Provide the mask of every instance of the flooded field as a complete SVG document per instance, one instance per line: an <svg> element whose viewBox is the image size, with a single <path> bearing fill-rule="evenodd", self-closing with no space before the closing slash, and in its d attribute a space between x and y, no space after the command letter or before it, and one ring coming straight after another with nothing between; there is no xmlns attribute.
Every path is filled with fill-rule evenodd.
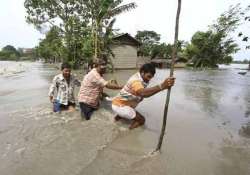
<svg viewBox="0 0 250 175"><path fill-rule="evenodd" d="M52 66L40 63L18 62L0 62L0 174L7 175L88 175L123 175L134 174L149 175L153 174L162 175L178 175L182 174L191 175L250 175L250 71L245 75L237 74L240 70L235 68L247 68L247 65L241 65L225 66L218 70L195 71L191 70L177 69L175 74L176 84L172 90L166 133L161 153L151 156L150 152L156 148L161 126L166 92L162 92L150 98L146 99L139 105L137 110L145 116L146 120L145 126L131 131L127 129L128 125L122 122L114 123L109 101L104 101L101 108L96 112L90 121L82 121L79 112L57 114L53 113L47 96L49 84L53 78L59 71ZM112 74L104 75L108 78L116 78L122 85L136 70L122 70ZM150 86L161 82L168 74L169 70L158 70ZM116 95L117 91L105 90L112 96ZM80 81L83 76L79 70L78 75Z"/></svg>

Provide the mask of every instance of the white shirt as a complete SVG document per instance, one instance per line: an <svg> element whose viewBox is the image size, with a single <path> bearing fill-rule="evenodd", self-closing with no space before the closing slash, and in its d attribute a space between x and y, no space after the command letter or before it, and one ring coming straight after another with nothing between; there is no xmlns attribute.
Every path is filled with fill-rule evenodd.
<svg viewBox="0 0 250 175"><path fill-rule="evenodd" d="M74 90L75 85L80 86L80 82L74 77L76 76L70 75L70 78L69 85L66 80L63 76L64 75L60 74L54 77L51 85L49 89L49 96L53 96L54 98L54 99L58 100L59 103L64 105L68 105L68 102L75 103Z"/></svg>

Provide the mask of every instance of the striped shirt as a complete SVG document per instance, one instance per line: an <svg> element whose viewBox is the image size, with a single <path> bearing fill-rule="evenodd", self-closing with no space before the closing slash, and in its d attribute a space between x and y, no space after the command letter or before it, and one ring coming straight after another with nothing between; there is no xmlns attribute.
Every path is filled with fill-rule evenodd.
<svg viewBox="0 0 250 175"><path fill-rule="evenodd" d="M94 68L86 75L85 76L81 84L81 85L78 97L78 102L82 102L94 108L97 108L99 105L99 99L104 87L106 86L108 82L99 74L95 68Z"/></svg>
<svg viewBox="0 0 250 175"><path fill-rule="evenodd" d="M129 78L128 82L126 84L116 97L112 100L112 104L118 106L129 106L134 108L144 99L136 93L138 92L138 91L147 87L149 85L145 82L144 82L139 72Z"/></svg>
<svg viewBox="0 0 250 175"><path fill-rule="evenodd" d="M75 103L74 93L74 89L75 85L80 86L80 82L74 77L76 76L70 75L70 78L69 85L66 80L63 76L62 74L58 74L60 75L56 75L53 79L51 86L50 86L48 95L53 97L55 99L61 104L66 105L68 105L68 102Z"/></svg>

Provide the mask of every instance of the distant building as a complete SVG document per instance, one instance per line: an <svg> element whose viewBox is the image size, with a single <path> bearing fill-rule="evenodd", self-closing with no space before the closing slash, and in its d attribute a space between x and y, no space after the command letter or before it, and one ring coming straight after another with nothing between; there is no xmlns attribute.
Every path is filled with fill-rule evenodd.
<svg viewBox="0 0 250 175"><path fill-rule="evenodd" d="M133 69L139 67L144 61L144 58L138 57L138 53L139 47L141 44L140 42L133 37L131 36L127 33L113 37L114 44L111 47L112 50L115 56L113 59L114 68L117 69ZM146 58L145 58L146 61L148 59Z"/></svg>
<svg viewBox="0 0 250 175"><path fill-rule="evenodd" d="M155 58L150 61L152 63L157 67L160 68L170 68L172 60L170 59L159 58ZM182 57L178 58L175 61L175 63L174 67L177 68L182 68L186 67L187 60L184 58L180 58Z"/></svg>
<svg viewBox="0 0 250 175"><path fill-rule="evenodd" d="M155 65L156 67L161 68L166 68L170 66L171 62L171 60L167 59L159 58L155 58L151 60L151 63Z"/></svg>
<svg viewBox="0 0 250 175"><path fill-rule="evenodd" d="M21 49L24 55L25 54L31 54L35 51L34 50L33 48L21 48Z"/></svg>

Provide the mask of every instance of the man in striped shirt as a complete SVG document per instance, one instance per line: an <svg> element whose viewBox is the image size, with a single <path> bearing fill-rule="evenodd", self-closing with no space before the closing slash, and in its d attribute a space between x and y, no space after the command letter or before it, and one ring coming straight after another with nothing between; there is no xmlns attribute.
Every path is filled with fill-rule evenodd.
<svg viewBox="0 0 250 175"><path fill-rule="evenodd" d="M98 59L93 62L94 67L84 78L81 84L80 91L79 90L78 100L80 107L81 112L81 116L87 120L91 118L92 113L99 107L99 100L104 88L105 87L109 89L120 89L123 87L116 84L113 84L107 81L103 78L103 74L105 73L106 69L106 63L102 60Z"/></svg>
<svg viewBox="0 0 250 175"><path fill-rule="evenodd" d="M145 64L141 67L139 72L138 72L132 76L130 78L126 84L120 92L112 101L112 107L113 111L117 114L115 118L116 122L122 118L128 119L132 121L131 125L130 125L129 129L133 129L142 125L145 123L145 118L139 112L135 110L135 108L143 99L151 96L161 91L169 88L174 85L175 80L173 77L167 78L160 84L149 88L147 88L149 82L153 77L155 73L155 69L154 65L153 65L149 63Z"/></svg>

